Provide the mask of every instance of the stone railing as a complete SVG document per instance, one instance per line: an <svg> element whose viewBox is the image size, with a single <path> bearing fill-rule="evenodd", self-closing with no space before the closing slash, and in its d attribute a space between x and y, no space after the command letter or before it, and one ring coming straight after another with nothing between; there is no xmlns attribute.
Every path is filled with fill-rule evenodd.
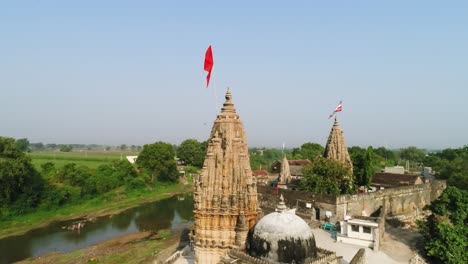
<svg viewBox="0 0 468 264"><path fill-rule="evenodd" d="M243 252L236 249L231 249L228 254L232 258L237 258L241 260L248 262L246 263L257 264L272 264L271 262L261 259L260 259L250 256Z"/></svg>
<svg viewBox="0 0 468 264"><path fill-rule="evenodd" d="M317 248L318 254L318 258L309 258L304 261L305 264L320 264L341 263L337 261L336 253L322 248ZM246 262L250 264L273 264L273 262L263 259L256 258L249 255L244 252L237 249L231 249L228 254L231 259L239 259ZM222 262L225 263L231 263L230 262Z"/></svg>
<svg viewBox="0 0 468 264"><path fill-rule="evenodd" d="M358 251L349 264L364 264L366 263L365 250L366 249L362 248L358 250Z"/></svg>
<svg viewBox="0 0 468 264"><path fill-rule="evenodd" d="M311 259L310 258L305 260L304 263L309 264L320 264L337 263L333 261L336 261L337 257L336 258L336 253L322 248L317 248L318 254L319 255L317 258Z"/></svg>
<svg viewBox="0 0 468 264"><path fill-rule="evenodd" d="M171 255L170 257L166 259L164 263L166 264L170 264L174 263L182 256L186 254L191 250L189 246L187 244L187 246Z"/></svg>

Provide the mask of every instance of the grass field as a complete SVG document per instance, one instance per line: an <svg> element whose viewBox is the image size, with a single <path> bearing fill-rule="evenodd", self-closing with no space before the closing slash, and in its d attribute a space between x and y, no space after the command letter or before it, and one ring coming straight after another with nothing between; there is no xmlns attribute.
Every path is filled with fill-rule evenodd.
<svg viewBox="0 0 468 264"><path fill-rule="evenodd" d="M27 154L31 157L33 165L39 170L41 165L47 162L51 162L55 163L56 168L60 168L69 163L74 163L78 165L78 166L82 165L86 166L90 168L96 168L101 165L109 163L117 160L126 159L126 156L137 155L137 153L127 152L119 153L121 152L34 152Z"/></svg>

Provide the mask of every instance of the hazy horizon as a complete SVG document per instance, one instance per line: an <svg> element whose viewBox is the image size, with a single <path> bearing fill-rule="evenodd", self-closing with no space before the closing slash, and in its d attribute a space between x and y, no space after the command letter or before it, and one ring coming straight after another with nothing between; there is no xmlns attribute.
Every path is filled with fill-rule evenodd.
<svg viewBox="0 0 468 264"><path fill-rule="evenodd" d="M249 147L281 147L284 141L287 148L297 147L306 142L325 144L334 120L327 118L339 101L343 100L343 111L337 115L348 146L383 146L394 149L412 146L428 149L458 148L468 144L468 111L464 104L468 96L468 2L394 1L387 3L360 1L334 3L301 1L297 2L271 1L264 3L242 1L225 3L199 1L180 3L152 1L83 1L77 2L45 1L15 2L0 3L0 91L0 136L27 138L32 142L75 144L140 145L161 141L177 144L186 139L206 140L222 103L227 86L231 87L233 101L245 127ZM214 65L211 86L205 90L204 53L210 43L213 47Z"/></svg>

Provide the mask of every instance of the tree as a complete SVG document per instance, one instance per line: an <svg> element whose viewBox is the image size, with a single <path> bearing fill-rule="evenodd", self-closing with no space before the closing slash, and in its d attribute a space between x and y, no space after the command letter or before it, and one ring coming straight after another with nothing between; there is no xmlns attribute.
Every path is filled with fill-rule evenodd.
<svg viewBox="0 0 468 264"><path fill-rule="evenodd" d="M312 164L305 166L303 170L303 178L300 185L306 190L314 193L323 194L334 194L334 195L350 193L354 193L354 187L352 184L352 172L346 167L339 162L322 157L318 157L313 160Z"/></svg>
<svg viewBox="0 0 468 264"><path fill-rule="evenodd" d="M30 150L29 148L30 144L29 140L27 138L23 138L21 139L17 139L16 142L16 146L18 150L25 152L29 152Z"/></svg>
<svg viewBox="0 0 468 264"><path fill-rule="evenodd" d="M413 146L412 146L402 149L401 150L400 157L403 159L417 163L421 163L424 159L425 155L426 154L424 150L418 148Z"/></svg>
<svg viewBox="0 0 468 264"><path fill-rule="evenodd" d="M444 149L443 151L435 153L430 153L425 157L424 162L424 166L431 166L435 172L435 176L440 179L446 179L448 184L464 190L468 190L468 146L464 146L464 147L456 149Z"/></svg>
<svg viewBox="0 0 468 264"><path fill-rule="evenodd" d="M437 200L434 201L427 207L432 213L425 222L420 222L420 229L425 238L424 243L427 254L445 263L453 264L458 263L468 263L468 243L466 239L468 236L468 191L461 190L455 187L448 186Z"/></svg>
<svg viewBox="0 0 468 264"><path fill-rule="evenodd" d="M388 166L386 165L392 166L397 165L397 159L394 151L388 149L382 146L374 150L374 153L380 157L384 162L383 161L384 166Z"/></svg>
<svg viewBox="0 0 468 264"><path fill-rule="evenodd" d="M372 181L372 178L375 172L374 161L374 155L372 146L369 146L366 151L364 159L364 164L362 178L362 185L367 187L368 188L369 188Z"/></svg>
<svg viewBox="0 0 468 264"><path fill-rule="evenodd" d="M292 156L293 154L293 159L308 159L312 161L313 160L317 157L323 155L324 151L324 147L321 145L317 143L313 143L309 142L310 143L305 143L299 148L294 148L293 151Z"/></svg>
<svg viewBox="0 0 468 264"><path fill-rule="evenodd" d="M153 183L155 177L160 181L177 182L179 175L175 160L175 155L174 150L171 144L166 143L162 142L156 142L156 143L144 145L142 150L139 155L136 162L137 166L141 169L143 169L151 176L151 180Z"/></svg>
<svg viewBox="0 0 468 264"><path fill-rule="evenodd" d="M37 143L31 143L30 146L31 150L35 151L33 150L40 151L45 149L45 148L44 144L41 142Z"/></svg>
<svg viewBox="0 0 468 264"><path fill-rule="evenodd" d="M59 150L62 152L71 152L73 148L71 145L60 145Z"/></svg>
<svg viewBox="0 0 468 264"><path fill-rule="evenodd" d="M119 147L121 151L126 151L128 148L126 144L121 144L123 145L119 145L121 146Z"/></svg>
<svg viewBox="0 0 468 264"><path fill-rule="evenodd" d="M38 172L34 168L29 157L17 148L17 145L14 139L8 138L0 137L0 214L1 217L2 208L6 208L16 213L22 214L30 208L37 206L42 192L44 183Z"/></svg>
<svg viewBox="0 0 468 264"><path fill-rule="evenodd" d="M195 139L188 139L184 141L183 141L177 149L177 157L181 160L185 161L187 164L198 167L202 167L206 151L206 148L204 152L202 144Z"/></svg>

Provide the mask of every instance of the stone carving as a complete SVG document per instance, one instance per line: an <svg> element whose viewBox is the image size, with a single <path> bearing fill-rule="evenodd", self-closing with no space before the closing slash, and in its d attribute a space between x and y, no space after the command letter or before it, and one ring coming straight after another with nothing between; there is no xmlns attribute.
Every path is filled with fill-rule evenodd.
<svg viewBox="0 0 468 264"><path fill-rule="evenodd" d="M337 119L335 118L334 124L332 128L325 148L324 157L329 159L338 161L347 167L352 171L353 167L344 138L343 132L339 126Z"/></svg>
<svg viewBox="0 0 468 264"><path fill-rule="evenodd" d="M196 188L194 192L195 208L194 212L195 222L194 234L195 240L200 242L195 244L195 262L204 264L219 263L222 257L231 249L245 247L248 230L255 225L259 208L257 204L257 190L250 165L244 128L232 102L232 96L228 87L225 102L220 113L214 122L210 136L207 152L202 171L199 178L195 184ZM210 241L210 243L200 243L202 241Z"/></svg>

